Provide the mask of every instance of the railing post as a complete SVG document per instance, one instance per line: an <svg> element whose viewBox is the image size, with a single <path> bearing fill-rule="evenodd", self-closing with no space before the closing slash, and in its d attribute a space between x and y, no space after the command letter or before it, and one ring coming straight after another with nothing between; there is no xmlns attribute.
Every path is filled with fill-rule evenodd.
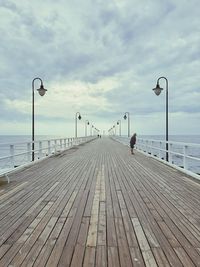
<svg viewBox="0 0 200 267"><path fill-rule="evenodd" d="M159 157L161 160L162 155L161 157L162 154L161 152L162 146L162 141L160 141L159 144Z"/></svg>
<svg viewBox="0 0 200 267"><path fill-rule="evenodd" d="M62 150L62 139L60 139L60 150Z"/></svg>
<svg viewBox="0 0 200 267"><path fill-rule="evenodd" d="M66 144L66 137L64 140L64 147L66 150L67 145Z"/></svg>
<svg viewBox="0 0 200 267"><path fill-rule="evenodd" d="M27 143L27 161L30 162L31 160L31 143Z"/></svg>
<svg viewBox="0 0 200 267"><path fill-rule="evenodd" d="M186 145L184 145L183 150L184 154L183 161L183 165L184 169L186 169L187 171L188 167L187 157L188 147L187 145Z"/></svg>
<svg viewBox="0 0 200 267"><path fill-rule="evenodd" d="M142 139L142 150L145 151L145 144L146 144L144 139L143 141Z"/></svg>
<svg viewBox="0 0 200 267"><path fill-rule="evenodd" d="M172 163L172 154L173 156L172 152L171 154L173 145L171 142L168 147L169 153L168 152L169 156L169 163L173 164Z"/></svg>
<svg viewBox="0 0 200 267"><path fill-rule="evenodd" d="M55 145L54 151L56 154L57 150L57 140L54 140L54 147Z"/></svg>
<svg viewBox="0 0 200 267"><path fill-rule="evenodd" d="M137 145L137 148L140 150L144 150L143 140L140 140Z"/></svg>
<svg viewBox="0 0 200 267"><path fill-rule="evenodd" d="M138 144L138 148L141 150L144 150L144 147L143 140L140 140Z"/></svg>
<svg viewBox="0 0 200 267"><path fill-rule="evenodd" d="M42 158L42 141L39 141L39 158Z"/></svg>
<svg viewBox="0 0 200 267"><path fill-rule="evenodd" d="M14 169L15 164L14 161L14 145L10 145L10 155L11 165Z"/></svg>
<svg viewBox="0 0 200 267"><path fill-rule="evenodd" d="M148 140L146 140L145 144L146 142L146 150L145 148L147 154L148 152Z"/></svg>
<svg viewBox="0 0 200 267"><path fill-rule="evenodd" d="M51 149L50 140L48 140L48 155L52 154L51 153Z"/></svg>

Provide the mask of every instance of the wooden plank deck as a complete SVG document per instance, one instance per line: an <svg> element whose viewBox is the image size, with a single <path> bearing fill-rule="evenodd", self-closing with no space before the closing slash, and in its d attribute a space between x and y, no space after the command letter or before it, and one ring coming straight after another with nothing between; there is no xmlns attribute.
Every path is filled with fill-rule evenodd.
<svg viewBox="0 0 200 267"><path fill-rule="evenodd" d="M10 176L12 183L0 187L0 267L10 266L35 266L42 267L71 266L75 267L84 266L110 267L127 266L144 267L183 266L187 267L200 266L200 184L182 173L138 152L134 156L130 154L128 147L107 138L102 138L80 146L76 147L31 166Z"/></svg>

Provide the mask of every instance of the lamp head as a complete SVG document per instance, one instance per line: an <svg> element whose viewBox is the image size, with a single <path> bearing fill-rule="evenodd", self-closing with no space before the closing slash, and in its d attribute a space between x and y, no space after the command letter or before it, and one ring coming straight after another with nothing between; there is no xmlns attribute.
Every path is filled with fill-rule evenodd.
<svg viewBox="0 0 200 267"><path fill-rule="evenodd" d="M89 121L88 120L87 125L89 125Z"/></svg>
<svg viewBox="0 0 200 267"><path fill-rule="evenodd" d="M163 87L162 89L159 85L159 83L157 83L156 88L152 89L157 96L160 95L160 94L163 89Z"/></svg>
<svg viewBox="0 0 200 267"><path fill-rule="evenodd" d="M125 121L127 118L126 113L124 116Z"/></svg>
<svg viewBox="0 0 200 267"><path fill-rule="evenodd" d="M78 119L81 120L81 115L79 113Z"/></svg>
<svg viewBox="0 0 200 267"><path fill-rule="evenodd" d="M44 87L42 83L39 89L37 89L37 90L40 95L40 96L44 96L47 90L47 89L44 88Z"/></svg>

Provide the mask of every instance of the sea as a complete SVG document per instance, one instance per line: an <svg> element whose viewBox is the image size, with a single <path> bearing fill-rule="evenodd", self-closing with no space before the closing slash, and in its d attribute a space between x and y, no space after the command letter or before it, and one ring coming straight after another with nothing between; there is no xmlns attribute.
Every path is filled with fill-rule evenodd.
<svg viewBox="0 0 200 267"><path fill-rule="evenodd" d="M26 142L30 142L31 140L31 136L29 135L0 135L0 159L3 157L7 156L9 153L9 144L13 144ZM200 135L169 135L169 141L180 142L192 144L200 144ZM188 169L192 171L193 172L200 174L200 161L198 160L192 160L192 162L189 158L188 162L189 164ZM165 140L165 136L163 135L138 135L137 138L141 138L151 140ZM63 138L65 137L54 135L37 135L36 137L35 135L35 140L41 140L58 139ZM189 155L194 156L198 158L200 158L200 147L191 147L189 153ZM10 164L9 160L0 161L0 170L10 169ZM182 157L177 155L173 157L173 163L177 165L182 167L183 163L183 161ZM20 161L15 165L19 166L18 165L26 163L27 159L26 157L19 157ZM26 150L26 145L22 145L24 146L21 146L18 152L20 152ZM128 142L128 138L124 136L121 137L123 138ZM177 146L177 150L179 153L179 149ZM69 137L66 138L70 138L70 135Z"/></svg>

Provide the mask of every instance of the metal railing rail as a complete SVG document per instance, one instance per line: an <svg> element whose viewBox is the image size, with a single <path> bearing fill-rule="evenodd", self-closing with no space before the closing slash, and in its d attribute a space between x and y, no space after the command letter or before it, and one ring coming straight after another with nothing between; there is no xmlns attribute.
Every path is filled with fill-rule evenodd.
<svg viewBox="0 0 200 267"><path fill-rule="evenodd" d="M168 143L168 148L169 162L167 162L171 165L175 165L181 169L185 170L186 171L192 172L200 176L200 144L192 143L186 143L182 142L170 141L167 142L163 140L145 139L141 138L137 138L136 148L137 150L152 156L158 159L166 162L165 155L166 157L166 143ZM130 139L126 137L115 136L111 138L113 138L129 146L129 143ZM191 166L193 162L197 162L195 169L197 171L193 171Z"/></svg>
<svg viewBox="0 0 200 267"><path fill-rule="evenodd" d="M32 162L32 158L31 156L33 151L35 154L35 161L45 157L50 156L54 154L65 150L73 146L81 144L89 141L96 138L95 136L89 136L85 137L71 138L47 139L34 141L35 147L34 151L31 148L33 142L29 141L29 142L4 143L0 143L0 150L4 150L5 156L0 157L0 174L4 174L4 169L6 169L5 173L6 172L15 168L22 165Z"/></svg>

